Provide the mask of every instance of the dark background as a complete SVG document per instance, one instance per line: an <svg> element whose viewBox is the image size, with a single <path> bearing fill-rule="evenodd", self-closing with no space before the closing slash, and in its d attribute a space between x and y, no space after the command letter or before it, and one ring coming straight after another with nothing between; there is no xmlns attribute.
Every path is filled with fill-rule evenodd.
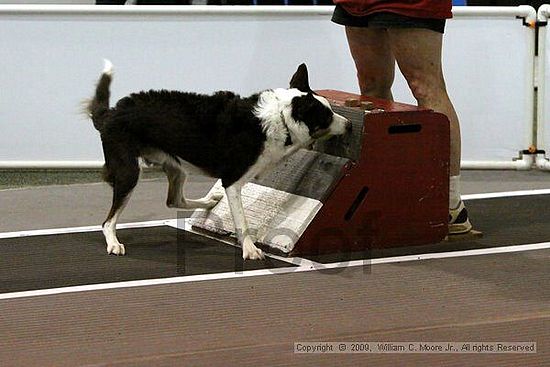
<svg viewBox="0 0 550 367"><path fill-rule="evenodd" d="M525 1L503 0L467 0L467 5L474 6L512 6L525 5L529 5L537 9L541 5L549 2L548 0L532 1Z"/></svg>

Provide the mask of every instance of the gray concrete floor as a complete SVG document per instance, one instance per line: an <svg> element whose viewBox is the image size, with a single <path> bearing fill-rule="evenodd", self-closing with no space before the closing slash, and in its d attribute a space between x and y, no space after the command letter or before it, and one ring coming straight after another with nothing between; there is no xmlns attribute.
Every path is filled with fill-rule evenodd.
<svg viewBox="0 0 550 367"><path fill-rule="evenodd" d="M99 172L88 172L79 174L74 172L36 172L26 176L21 172L11 178L1 174L4 189L0 189L0 205L1 209L0 232L80 226L97 225L102 223L110 206L111 191L108 185L100 181ZM476 171L468 170L462 172L462 194L541 189L550 189L550 173L538 171ZM165 206L167 186L166 179L158 173L149 172L139 183L128 205L121 218L120 223L177 218L177 212ZM200 197L210 188L214 181L200 177L191 177L187 185L187 195L191 197Z"/></svg>
<svg viewBox="0 0 550 367"><path fill-rule="evenodd" d="M182 366L248 366L271 365L306 366L399 366L541 366L549 360L548 348L550 316L548 310L548 293L543 285L548 283L548 250L519 253L467 257L377 265L373 269L360 267L346 269L339 273L318 271L290 274L62 294L0 301L2 312L0 327L5 347L0 354L0 365L5 366L53 365ZM80 183L0 189L0 232L21 230L101 224L110 204L111 189L104 183ZM294 341L537 341L537 353L525 355L438 354L402 355L398 354L298 355L291 353ZM543 172L463 171L463 194L550 188L550 175ZM121 219L128 222L175 218L176 212L165 207L166 179L153 178L141 181ZM194 177L189 183L189 196L200 196L213 182Z"/></svg>
<svg viewBox="0 0 550 367"><path fill-rule="evenodd" d="M30 186L0 190L0 204L3 216L0 225L0 232L96 225L103 222L110 207L112 191L106 183L100 182L93 183L61 184L42 186ZM167 183L165 177L155 179L142 179L138 184L127 207L122 215L120 222L135 222L177 218L177 211L165 206L167 187ZM203 196L213 184L213 180L193 176L186 184L187 197L193 198Z"/></svg>
<svg viewBox="0 0 550 367"><path fill-rule="evenodd" d="M526 171L504 171L468 170L463 170L461 174L462 190L463 194L483 193L526 190L545 189L550 189L550 172L534 170Z"/></svg>
<svg viewBox="0 0 550 367"><path fill-rule="evenodd" d="M220 366L256 367L260 366L339 367L374 366L378 367L411 366L526 367L547 366L550 359L550 313L548 309L549 295L542 286L550 281L550 273L543 268L550 258L548 252L534 251L529 253L507 254L377 265L369 270L361 267L349 268L336 273L324 271L174 284L25 298L0 301L2 340L1 366L115 366L119 367ZM315 354L301 355L293 353L293 343L305 341L360 341L379 342L406 341L460 342L524 341L537 343L537 354Z"/></svg>
<svg viewBox="0 0 550 367"><path fill-rule="evenodd" d="M52 170L28 169L18 170L13 169L9 170L0 170L0 189L35 187L40 186L62 185L91 183L96 183L101 182L101 170L94 169L86 170ZM142 171L141 179L164 178L164 173L159 170L148 170Z"/></svg>

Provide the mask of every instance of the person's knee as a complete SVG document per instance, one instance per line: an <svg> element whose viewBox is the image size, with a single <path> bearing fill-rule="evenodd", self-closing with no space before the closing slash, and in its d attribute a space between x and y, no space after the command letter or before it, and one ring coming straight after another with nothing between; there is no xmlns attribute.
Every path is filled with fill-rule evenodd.
<svg viewBox="0 0 550 367"><path fill-rule="evenodd" d="M442 78L428 78L424 75L412 75L407 79L410 90L420 106L430 106L438 103L442 99L447 98L447 93L445 84Z"/></svg>
<svg viewBox="0 0 550 367"><path fill-rule="evenodd" d="M391 89L393 81L393 78L373 74L369 73L361 73L361 71L358 71L358 78L361 91L361 94L374 97L386 99L391 99Z"/></svg>

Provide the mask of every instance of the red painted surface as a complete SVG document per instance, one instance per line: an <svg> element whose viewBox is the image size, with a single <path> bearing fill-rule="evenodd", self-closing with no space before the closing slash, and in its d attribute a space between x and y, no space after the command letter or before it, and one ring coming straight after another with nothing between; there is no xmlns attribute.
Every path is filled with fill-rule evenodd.
<svg viewBox="0 0 550 367"><path fill-rule="evenodd" d="M448 118L442 114L404 104L362 97L361 99L374 102L377 108L383 108L384 112L376 112L365 115L362 149L360 159L347 167L342 178L324 203L322 208L298 242L290 255L306 255L365 250L371 248L402 247L440 242L447 234L448 210L450 138ZM319 91L333 103L342 105L347 98L361 98L357 95L336 91ZM389 127L411 125L422 125L419 132L389 134ZM351 218L344 218L362 190L369 190Z"/></svg>
<svg viewBox="0 0 550 367"><path fill-rule="evenodd" d="M372 97L361 96L356 94L333 90L320 90L315 92L323 96L335 104L344 105L344 102L348 99L358 99L362 101L368 101L373 102L377 109L378 108L383 109L387 112L424 111L431 111L426 109L421 108L411 105L403 103L393 102L385 100Z"/></svg>

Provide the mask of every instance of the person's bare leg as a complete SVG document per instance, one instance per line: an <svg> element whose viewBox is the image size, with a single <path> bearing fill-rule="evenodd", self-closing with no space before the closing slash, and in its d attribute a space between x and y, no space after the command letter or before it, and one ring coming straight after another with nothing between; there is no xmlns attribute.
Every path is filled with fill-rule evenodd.
<svg viewBox="0 0 550 367"><path fill-rule="evenodd" d="M388 29L392 51L396 58L399 68L405 77L414 96L421 107L425 107L444 114L449 118L450 124L451 146L450 171L451 176L458 176L460 172L461 146L461 139L459 121L457 114L447 92L443 74L441 62L442 34L437 32L425 29Z"/></svg>
<svg viewBox="0 0 550 367"><path fill-rule="evenodd" d="M442 34L437 32L425 29L389 29L388 33L392 51L397 61L398 66L405 77L412 92L417 101L419 106L428 108L446 115L450 122L450 159L449 234L468 233L472 227L466 210L460 196L460 173L461 151L461 138L459 120L453 105L448 95L442 69Z"/></svg>
<svg viewBox="0 0 550 367"><path fill-rule="evenodd" d="M372 29L360 27L348 27L346 29L346 34L350 51L356 66L358 82L361 94L368 96L380 98L388 100L393 100L391 89L394 80L395 64L395 59L391 51L388 34L385 29Z"/></svg>

